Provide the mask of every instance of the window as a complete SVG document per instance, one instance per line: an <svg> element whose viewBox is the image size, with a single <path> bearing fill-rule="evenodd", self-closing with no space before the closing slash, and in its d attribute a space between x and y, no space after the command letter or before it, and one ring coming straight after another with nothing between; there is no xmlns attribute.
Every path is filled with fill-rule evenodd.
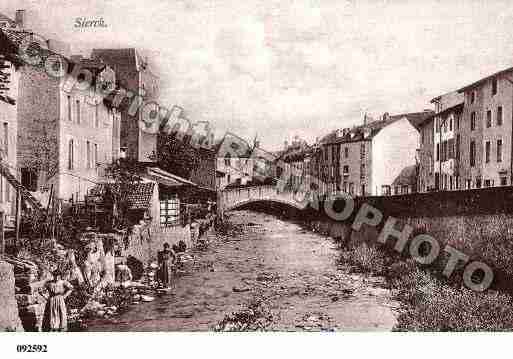
<svg viewBox="0 0 513 359"><path fill-rule="evenodd" d="M476 188L481 188L481 178L479 177L477 178L476 179Z"/></svg>
<svg viewBox="0 0 513 359"><path fill-rule="evenodd" d="M224 162L225 166L230 166L230 158L231 160L230 156L231 157L230 153L228 153L225 155Z"/></svg>
<svg viewBox="0 0 513 359"><path fill-rule="evenodd" d="M476 122L476 112L472 112L471 114L470 123L470 127L471 131L475 130Z"/></svg>
<svg viewBox="0 0 513 359"><path fill-rule="evenodd" d="M497 142L497 161L498 163L502 162L502 139L498 139Z"/></svg>
<svg viewBox="0 0 513 359"><path fill-rule="evenodd" d="M435 132L438 133L439 133L440 129L440 124L439 117L436 117L435 120Z"/></svg>
<svg viewBox="0 0 513 359"><path fill-rule="evenodd" d="M488 179L484 181L484 186L487 187L491 187L491 180Z"/></svg>
<svg viewBox="0 0 513 359"><path fill-rule="evenodd" d="M492 121L492 114L491 110L488 110L486 113L486 127L489 128L491 127Z"/></svg>
<svg viewBox="0 0 513 359"><path fill-rule="evenodd" d="M440 145L441 144L437 143L436 148L436 161L439 161L440 159Z"/></svg>
<svg viewBox="0 0 513 359"><path fill-rule="evenodd" d="M98 161L98 144L94 144L93 161L93 168L95 168L97 167L99 162Z"/></svg>
<svg viewBox="0 0 513 359"><path fill-rule="evenodd" d="M345 158L348 158L349 154L349 149L350 148L346 147L344 149L344 154Z"/></svg>
<svg viewBox="0 0 513 359"><path fill-rule="evenodd" d="M67 96L68 117L68 121L72 122L72 110L71 97L69 96Z"/></svg>
<svg viewBox="0 0 513 359"><path fill-rule="evenodd" d="M365 184L362 184L361 187L361 195L364 196L366 195L366 188Z"/></svg>
<svg viewBox="0 0 513 359"><path fill-rule="evenodd" d="M473 167L475 166L475 162L476 150L475 142L473 139L470 143L470 155L469 153L470 161L470 166Z"/></svg>
<svg viewBox="0 0 513 359"><path fill-rule="evenodd" d="M501 176L500 179L500 185L502 186L506 186L507 184L507 177L505 176Z"/></svg>
<svg viewBox="0 0 513 359"><path fill-rule="evenodd" d="M497 93L497 78L494 78L492 81L492 96L496 95Z"/></svg>
<svg viewBox="0 0 513 359"><path fill-rule="evenodd" d="M382 185L382 195L387 196L391 195L391 187L388 185Z"/></svg>
<svg viewBox="0 0 513 359"><path fill-rule="evenodd" d="M467 179L467 189L471 189L471 182L472 184L471 180L472 179Z"/></svg>
<svg viewBox="0 0 513 359"><path fill-rule="evenodd" d="M37 184L38 180L36 171L26 168L22 168L21 171L21 181L22 185L30 191L32 192L37 191Z"/></svg>
<svg viewBox="0 0 513 359"><path fill-rule="evenodd" d="M498 106L497 111L497 115L496 122L498 126L501 126L503 123L503 115L502 106Z"/></svg>
<svg viewBox="0 0 513 359"><path fill-rule="evenodd" d="M449 131L452 131L453 129L453 117L451 117L449 121Z"/></svg>
<svg viewBox="0 0 513 359"><path fill-rule="evenodd" d="M81 122L81 121L80 114L81 116L80 107L80 101L78 100L76 100L76 116L77 124L80 124Z"/></svg>
<svg viewBox="0 0 513 359"><path fill-rule="evenodd" d="M68 168L69 170L73 170L74 166L74 142L72 138L70 141L69 139L68 157Z"/></svg>
<svg viewBox="0 0 513 359"><path fill-rule="evenodd" d="M99 126L99 106L97 103L95 106L94 118L95 128L98 128Z"/></svg>
<svg viewBox="0 0 513 359"><path fill-rule="evenodd" d="M160 200L160 222L161 226L174 226L180 224L180 202L178 198L172 198L174 199Z"/></svg>
<svg viewBox="0 0 513 359"><path fill-rule="evenodd" d="M352 183L349 183L349 193L350 195L354 195L354 183L350 182Z"/></svg>
<svg viewBox="0 0 513 359"><path fill-rule="evenodd" d="M475 101L475 91L472 91L470 94L470 103L474 103Z"/></svg>
<svg viewBox="0 0 513 359"><path fill-rule="evenodd" d="M8 157L9 153L9 139L8 124L9 123L5 122L3 124L3 138L4 156L7 157Z"/></svg>
<svg viewBox="0 0 513 359"><path fill-rule="evenodd" d="M489 141L488 140L485 144L485 162L488 163L490 162L490 152L491 146Z"/></svg>
<svg viewBox="0 0 513 359"><path fill-rule="evenodd" d="M89 169L91 168L91 148L90 143L88 140L86 143L86 168Z"/></svg>
<svg viewBox="0 0 513 359"><path fill-rule="evenodd" d="M343 173L346 174L350 173L349 172L349 167L348 165L344 165L343 169Z"/></svg>
<svg viewBox="0 0 513 359"><path fill-rule="evenodd" d="M455 156L458 161L460 158L460 143L461 139L460 138L460 134L457 134L456 138L456 142L455 147L456 145L456 154Z"/></svg>

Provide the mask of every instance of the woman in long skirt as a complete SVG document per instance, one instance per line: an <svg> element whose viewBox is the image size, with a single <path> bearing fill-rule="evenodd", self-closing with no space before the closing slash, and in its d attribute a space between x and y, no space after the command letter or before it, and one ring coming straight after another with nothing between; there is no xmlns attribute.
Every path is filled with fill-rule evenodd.
<svg viewBox="0 0 513 359"><path fill-rule="evenodd" d="M67 313L65 301L72 291L73 287L69 282L61 279L61 272L57 270L53 272L54 278L46 283L45 287L48 293L48 296L44 313L42 327L43 331L67 331Z"/></svg>
<svg viewBox="0 0 513 359"><path fill-rule="evenodd" d="M173 273L173 267L176 257L175 253L170 249L170 245L167 243L164 244L164 249L158 253L159 272L159 279L162 287L167 288L171 287L171 281Z"/></svg>

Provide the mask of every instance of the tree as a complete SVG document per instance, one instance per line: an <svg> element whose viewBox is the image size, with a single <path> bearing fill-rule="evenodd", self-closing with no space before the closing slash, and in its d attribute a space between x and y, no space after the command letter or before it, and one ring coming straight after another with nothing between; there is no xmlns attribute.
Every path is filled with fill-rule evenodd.
<svg viewBox="0 0 513 359"><path fill-rule="evenodd" d="M58 129L57 120L39 119L32 122L28 129L24 129L26 138L21 142L17 144L22 156L20 167L28 170L32 173L38 176L42 176L43 183L49 180L58 173L59 169L58 155L59 151L58 144Z"/></svg>
<svg viewBox="0 0 513 359"><path fill-rule="evenodd" d="M137 161L130 159L120 159L110 164L106 169L106 176L113 181L106 186L103 196L104 198L104 204L108 212L111 217L109 221L109 226L120 227L125 225L125 219L127 218L129 207L128 197L135 189L138 183L140 183L142 179L139 174L141 169Z"/></svg>
<svg viewBox="0 0 513 359"><path fill-rule="evenodd" d="M160 133L158 136L157 147L157 155L153 157L156 160L159 167L169 172L184 178L189 179L193 169L199 165L199 155L196 148L195 148L189 144L189 137L184 137L183 140L178 138L173 134Z"/></svg>

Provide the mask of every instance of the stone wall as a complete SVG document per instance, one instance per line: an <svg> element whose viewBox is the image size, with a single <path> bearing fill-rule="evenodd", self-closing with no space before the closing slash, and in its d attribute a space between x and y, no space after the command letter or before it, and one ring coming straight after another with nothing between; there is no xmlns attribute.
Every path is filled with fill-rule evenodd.
<svg viewBox="0 0 513 359"><path fill-rule="evenodd" d="M0 260L0 302L2 306L2 310L0 310L0 331L23 331L20 319L18 313L18 308L15 296L14 273L11 265Z"/></svg>
<svg viewBox="0 0 513 359"><path fill-rule="evenodd" d="M129 249L122 252L124 256L133 256L139 260L146 264L157 260L157 252L163 249L163 243L169 243L171 246L181 240L185 241L189 249L192 246L190 226L188 225L184 227L180 226L168 227L162 227L159 225L151 225L147 227L142 227L136 226L133 233L129 237Z"/></svg>

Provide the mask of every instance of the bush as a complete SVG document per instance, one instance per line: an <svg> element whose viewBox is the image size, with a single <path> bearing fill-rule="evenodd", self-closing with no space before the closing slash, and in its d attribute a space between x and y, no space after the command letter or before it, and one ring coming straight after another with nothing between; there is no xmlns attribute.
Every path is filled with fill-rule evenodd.
<svg viewBox="0 0 513 359"><path fill-rule="evenodd" d="M365 243L361 243L347 250L341 252L340 262L351 265L360 271L378 274L382 274L384 272L385 264L385 259L383 254L374 247L370 246Z"/></svg>
<svg viewBox="0 0 513 359"><path fill-rule="evenodd" d="M513 303L510 296L493 291L481 293L473 291L463 287L459 288L452 287L432 277L427 273L418 269L403 277L394 284L398 288L397 297L404 305L404 310L399 316L395 330L420 331L488 331L511 330L513 326Z"/></svg>

